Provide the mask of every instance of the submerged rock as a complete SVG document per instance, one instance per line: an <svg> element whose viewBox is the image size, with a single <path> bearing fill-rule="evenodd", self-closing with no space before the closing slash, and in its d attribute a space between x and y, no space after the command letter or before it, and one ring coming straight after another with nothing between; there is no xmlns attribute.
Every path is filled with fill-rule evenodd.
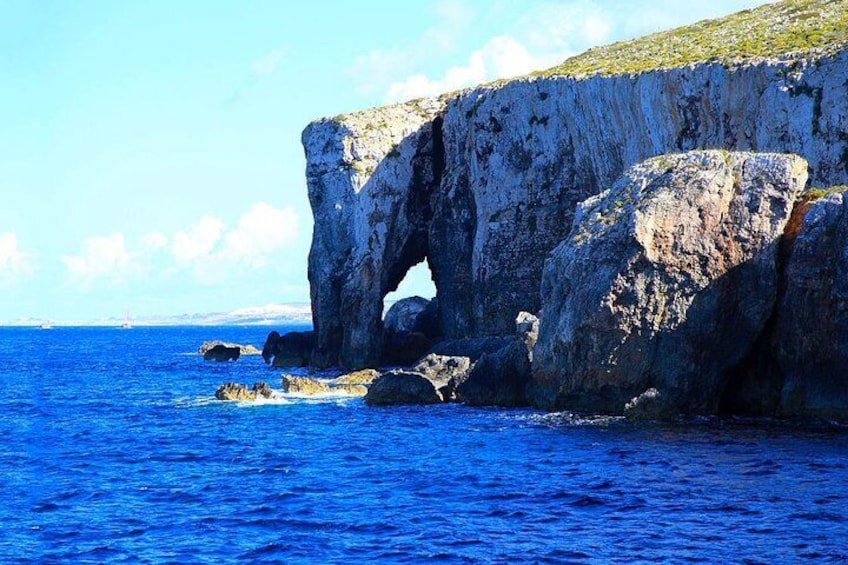
<svg viewBox="0 0 848 565"><path fill-rule="evenodd" d="M655 158L631 168L611 189L580 204L571 233L546 263L542 284L543 317L534 354L531 393L534 403L547 407L621 413L626 403L649 389L657 389L667 412L715 413L730 369L739 363L762 332L774 305L777 291L777 246L794 202L808 180L805 160L789 155L698 151Z"/></svg>
<svg viewBox="0 0 848 565"><path fill-rule="evenodd" d="M219 362L234 361L238 360L241 354L241 350L239 346L229 346L222 344L217 344L207 349L203 354L204 361L208 361L213 360Z"/></svg>
<svg viewBox="0 0 848 565"><path fill-rule="evenodd" d="M651 388L627 402L624 407L624 414L628 419L637 421L654 420L666 420L677 416L673 406L663 398L660 392L655 388Z"/></svg>

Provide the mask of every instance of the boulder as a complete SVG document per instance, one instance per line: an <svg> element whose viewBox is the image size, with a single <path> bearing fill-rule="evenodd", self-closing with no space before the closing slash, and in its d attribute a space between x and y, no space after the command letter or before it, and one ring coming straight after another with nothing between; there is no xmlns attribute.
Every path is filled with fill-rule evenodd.
<svg viewBox="0 0 848 565"><path fill-rule="evenodd" d="M796 199L807 181L806 161L791 155L697 151L653 158L629 169L610 189L581 203L570 234L555 250L545 265L541 289L543 313L533 361L533 378L528 390L534 403L544 407L622 413L627 402L654 387L672 412L707 415L716 412L731 369L740 363L762 331L774 307L777 290L777 246Z"/></svg>
<svg viewBox="0 0 848 565"><path fill-rule="evenodd" d="M324 382L312 378L287 375L283 375L281 382L281 390L285 393L293 394L310 395L324 394L330 392L329 386Z"/></svg>
<svg viewBox="0 0 848 565"><path fill-rule="evenodd" d="M504 347L493 352L483 354L470 371L468 377L456 387L456 395L459 401L469 405L484 406L523 406L527 404L525 390L531 376L532 351L538 335L539 319L535 316L526 312L520 312L516 318L516 336Z"/></svg>
<svg viewBox="0 0 848 565"><path fill-rule="evenodd" d="M436 299L428 300L417 296L401 299L389 308L384 319L383 330L383 347L382 362L386 365L403 365L411 363L426 353L428 349L434 345L440 335L438 317L438 303Z"/></svg>
<svg viewBox="0 0 848 565"><path fill-rule="evenodd" d="M843 188L810 204L801 224L785 269L785 289L778 304L773 345L770 357L776 361L780 394L777 415L796 417L811 417L848 421L848 192Z"/></svg>
<svg viewBox="0 0 848 565"><path fill-rule="evenodd" d="M240 346L229 346L222 344L217 344L207 349L203 354L204 361L208 361L213 360L218 362L233 361L238 360L241 354Z"/></svg>
<svg viewBox="0 0 848 565"><path fill-rule="evenodd" d="M264 382L256 382L250 390L246 385L238 383L230 383L222 384L215 392L215 398L219 400L234 401L251 401L260 398L272 398L274 394L273 390Z"/></svg>
<svg viewBox="0 0 848 565"><path fill-rule="evenodd" d="M447 402L456 400L456 388L467 379L472 366L470 358L462 356L446 356L434 354L428 354L409 369L413 372L420 373L432 383L444 401Z"/></svg>
<svg viewBox="0 0 848 565"><path fill-rule="evenodd" d="M403 299L394 303L387 311L383 322L384 332L399 334L417 332L425 333L426 326L425 315L428 312L431 301L419 296L415 296Z"/></svg>
<svg viewBox="0 0 848 565"><path fill-rule="evenodd" d="M304 367L310 364L312 350L314 342L314 332L310 331L300 332L291 332L281 335L276 331L271 331L267 337L262 352L262 356L266 364L271 363L274 368Z"/></svg>
<svg viewBox="0 0 848 565"><path fill-rule="evenodd" d="M364 369L340 376L330 381L333 386L344 385L360 385L367 386L373 383L374 380L379 377L380 373L379 371L372 369Z"/></svg>
<svg viewBox="0 0 848 565"><path fill-rule="evenodd" d="M287 393L308 396L312 395L335 394L354 396L363 396L368 392L368 387L379 375L378 371L371 369L366 369L344 375L331 380L327 380L288 375L283 375L281 389Z"/></svg>
<svg viewBox="0 0 848 565"><path fill-rule="evenodd" d="M383 374L372 383L364 399L366 404L374 406L418 404L434 404L442 402L442 398L433 383L420 373L401 370L394 370Z"/></svg>
<svg viewBox="0 0 848 565"><path fill-rule="evenodd" d="M246 345L216 340L203 342L198 349L198 354L203 355L208 351L218 345L222 345L228 348L238 348L241 356L247 356L260 355L261 353L257 348L252 345Z"/></svg>

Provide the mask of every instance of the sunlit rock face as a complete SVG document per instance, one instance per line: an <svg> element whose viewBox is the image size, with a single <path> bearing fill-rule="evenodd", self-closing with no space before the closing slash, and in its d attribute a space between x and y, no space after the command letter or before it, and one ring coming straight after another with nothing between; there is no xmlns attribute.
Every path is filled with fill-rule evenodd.
<svg viewBox="0 0 848 565"><path fill-rule="evenodd" d="M312 362L319 366L338 365L357 368L378 364L381 355L383 298L397 287L410 267L424 260L429 251L427 234L431 215L430 201L440 182L440 135L438 123L444 104L432 99L417 104L397 105L315 122L309 125L302 135L306 154L309 196L315 221L308 268L316 342Z"/></svg>
<svg viewBox="0 0 848 565"><path fill-rule="evenodd" d="M546 262L541 289L543 314L534 354L531 394L536 405L622 414L627 404L648 406L637 398L650 389L655 413L714 414L733 371L765 331L777 297L779 244L796 199L807 183L807 162L794 155L726 152L712 150L657 157L631 167L611 189L584 201L578 208L572 231Z"/></svg>
<svg viewBox="0 0 848 565"><path fill-rule="evenodd" d="M319 365L364 366L380 358L382 298L394 289L410 266L427 258L437 288L442 331L448 339L510 333L519 311L537 312L541 305L539 289L545 259L570 231L577 203L610 187L627 168L653 156L704 148L800 154L807 161L812 184L824 187L848 182L848 51L814 59L788 56L730 67L714 62L620 76L529 78L483 87L434 100L423 100L314 122L304 132L309 190L315 221L309 272L317 342L314 362Z"/></svg>

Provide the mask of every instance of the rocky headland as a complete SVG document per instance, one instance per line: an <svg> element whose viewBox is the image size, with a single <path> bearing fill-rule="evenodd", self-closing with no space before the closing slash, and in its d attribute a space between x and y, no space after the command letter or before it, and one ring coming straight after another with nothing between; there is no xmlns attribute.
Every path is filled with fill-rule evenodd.
<svg viewBox="0 0 848 565"><path fill-rule="evenodd" d="M634 418L667 418L682 414L732 413L848 419L848 206L841 185L848 183L848 1L787 0L712 21L590 51L545 72L443 96L319 120L303 131L308 189L315 222L309 265L314 333L296 343L309 352L295 356L304 364L351 369L384 366L407 344L410 350L467 359L469 363L428 358L375 380L365 397L368 403L465 401L473 404L518 405L624 414ZM436 300L406 304L396 319L383 319L383 301L413 265L427 260L437 291ZM531 314L539 314L538 335Z"/></svg>

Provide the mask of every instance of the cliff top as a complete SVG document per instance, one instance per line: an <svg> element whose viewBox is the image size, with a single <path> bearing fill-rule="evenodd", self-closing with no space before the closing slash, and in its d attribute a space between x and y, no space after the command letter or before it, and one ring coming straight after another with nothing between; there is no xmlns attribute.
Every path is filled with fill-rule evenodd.
<svg viewBox="0 0 848 565"><path fill-rule="evenodd" d="M816 51L826 52L845 45L848 40L848 0L785 0L732 14L722 18L702 21L691 25L657 33L631 40L591 49L554 67L531 75L544 77L561 76L578 78L597 74L606 75L633 74L655 69L674 68L702 62L737 63L752 59L771 58L789 54Z"/></svg>

